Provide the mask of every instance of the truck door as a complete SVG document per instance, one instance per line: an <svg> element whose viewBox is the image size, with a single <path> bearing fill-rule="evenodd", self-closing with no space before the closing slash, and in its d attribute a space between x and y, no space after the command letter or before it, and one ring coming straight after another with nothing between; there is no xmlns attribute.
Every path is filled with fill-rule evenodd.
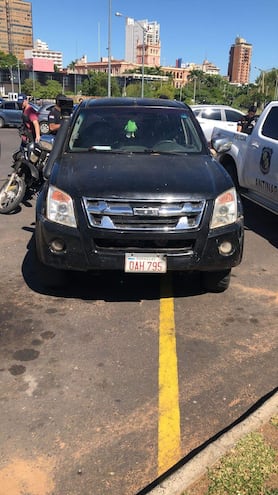
<svg viewBox="0 0 278 495"><path fill-rule="evenodd" d="M262 123L258 122L258 129L255 125L253 132L250 136L246 155L245 159L243 177L244 175L244 185L251 191L257 194L271 203L278 204L278 106L273 106L269 111Z"/></svg>

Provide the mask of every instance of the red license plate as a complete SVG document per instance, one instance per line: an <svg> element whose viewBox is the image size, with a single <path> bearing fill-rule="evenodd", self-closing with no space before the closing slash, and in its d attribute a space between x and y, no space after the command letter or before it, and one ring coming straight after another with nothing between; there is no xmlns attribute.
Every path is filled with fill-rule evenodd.
<svg viewBox="0 0 278 495"><path fill-rule="evenodd" d="M158 254L126 253L125 258L125 272L132 273L166 273L167 269L167 264L165 255Z"/></svg>

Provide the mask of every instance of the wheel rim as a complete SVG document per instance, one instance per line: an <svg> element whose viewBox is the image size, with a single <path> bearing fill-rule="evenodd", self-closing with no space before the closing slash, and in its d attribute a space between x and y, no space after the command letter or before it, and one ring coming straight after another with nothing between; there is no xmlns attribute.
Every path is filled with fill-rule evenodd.
<svg viewBox="0 0 278 495"><path fill-rule="evenodd" d="M23 188L22 182L18 179L14 179L7 189L4 185L3 187L0 191L0 204L1 208L5 209L11 206L17 198L21 192Z"/></svg>
<svg viewBox="0 0 278 495"><path fill-rule="evenodd" d="M40 130L42 134L47 134L49 131L49 126L47 122L42 122L40 125Z"/></svg>

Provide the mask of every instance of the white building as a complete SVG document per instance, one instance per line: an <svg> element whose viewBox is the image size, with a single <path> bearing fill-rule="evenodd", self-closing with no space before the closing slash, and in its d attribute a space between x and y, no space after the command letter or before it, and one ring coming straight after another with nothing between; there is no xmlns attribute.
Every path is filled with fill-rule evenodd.
<svg viewBox="0 0 278 495"><path fill-rule="evenodd" d="M148 20L140 20L138 21L132 18L128 17L126 18L125 35L125 61L133 63L137 63L138 57L138 45L142 45L144 35L144 42L145 46L153 46L160 47L160 25L155 21L148 22ZM159 58L160 60L160 53Z"/></svg>
<svg viewBox="0 0 278 495"><path fill-rule="evenodd" d="M37 39L34 44L34 48L31 50L25 50L24 53L24 59L44 59L53 61L54 65L56 65L59 69L63 69L63 59L62 52L49 50L47 43L44 42L39 39Z"/></svg>

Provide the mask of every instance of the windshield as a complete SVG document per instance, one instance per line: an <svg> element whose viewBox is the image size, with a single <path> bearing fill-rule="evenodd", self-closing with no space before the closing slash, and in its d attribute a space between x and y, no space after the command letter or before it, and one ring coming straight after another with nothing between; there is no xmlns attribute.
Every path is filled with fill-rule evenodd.
<svg viewBox="0 0 278 495"><path fill-rule="evenodd" d="M143 153L199 153L203 151L203 144L190 114L186 109L181 109L165 107L135 107L127 106L113 107L98 107L86 109L81 109L74 123L68 143L68 152L79 152L90 151L94 152Z"/></svg>

